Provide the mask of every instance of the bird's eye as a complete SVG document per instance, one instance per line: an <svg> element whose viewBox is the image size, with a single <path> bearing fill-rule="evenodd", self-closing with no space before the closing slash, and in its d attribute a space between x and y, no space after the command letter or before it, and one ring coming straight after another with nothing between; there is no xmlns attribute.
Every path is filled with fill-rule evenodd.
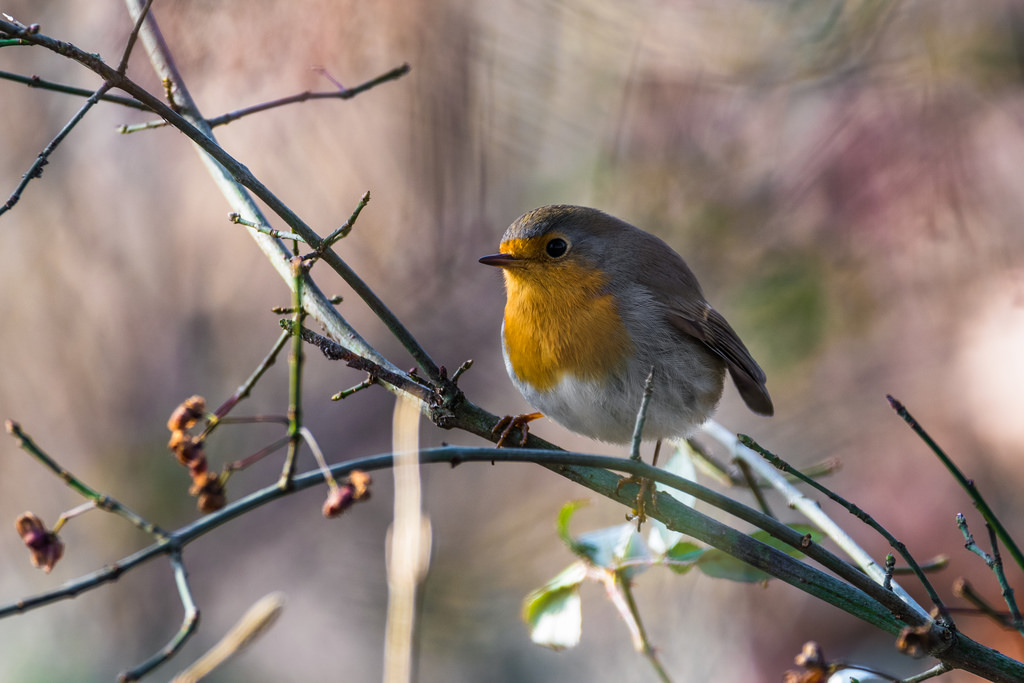
<svg viewBox="0 0 1024 683"><path fill-rule="evenodd" d="M568 244L563 238L556 237L547 242L545 249L548 256L556 259L561 257L568 251Z"/></svg>

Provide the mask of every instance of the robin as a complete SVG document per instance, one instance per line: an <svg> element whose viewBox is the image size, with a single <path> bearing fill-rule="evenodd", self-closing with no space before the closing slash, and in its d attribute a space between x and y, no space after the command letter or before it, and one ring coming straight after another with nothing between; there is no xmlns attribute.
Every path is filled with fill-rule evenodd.
<svg viewBox="0 0 1024 683"><path fill-rule="evenodd" d="M710 416L720 399L727 370L745 403L755 413L770 417L774 411L764 373L726 320L707 303L698 281L683 259L662 240L596 208L554 204L532 210L514 221L502 237L500 253L480 258L481 263L502 268L507 295L502 331L503 353L508 374L529 403L540 411L503 421L499 447L517 427L525 444L528 422L545 414L572 431L609 443L630 443L649 374L652 382L643 438L649 441L688 436Z"/></svg>

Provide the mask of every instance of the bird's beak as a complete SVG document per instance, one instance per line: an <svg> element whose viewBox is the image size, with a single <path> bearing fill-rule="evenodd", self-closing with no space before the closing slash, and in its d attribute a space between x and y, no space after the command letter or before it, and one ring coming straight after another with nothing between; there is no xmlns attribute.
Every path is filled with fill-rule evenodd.
<svg viewBox="0 0 1024 683"><path fill-rule="evenodd" d="M523 260L517 258L509 254L499 253L481 257L479 260L480 263L487 265L505 268L510 268L520 267L524 264Z"/></svg>

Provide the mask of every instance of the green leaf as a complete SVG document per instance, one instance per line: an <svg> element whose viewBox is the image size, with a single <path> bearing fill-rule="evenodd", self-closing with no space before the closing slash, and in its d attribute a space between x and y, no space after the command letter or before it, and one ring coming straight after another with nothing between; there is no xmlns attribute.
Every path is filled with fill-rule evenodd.
<svg viewBox="0 0 1024 683"><path fill-rule="evenodd" d="M690 542L681 541L665 552L663 556L667 566L676 573L683 574L689 571L696 563L709 549Z"/></svg>
<svg viewBox="0 0 1024 683"><path fill-rule="evenodd" d="M580 508L588 505L588 501L584 500L575 500L567 503L560 509L557 520L556 527L558 536L562 539L573 553L592 560L593 555L598 551L586 543L573 538L569 532L569 524L574 513Z"/></svg>
<svg viewBox="0 0 1024 683"><path fill-rule="evenodd" d="M662 469L673 474L692 481L696 481L696 472L692 456L692 449L685 440L673 440L665 443L672 449ZM683 534L679 532L670 530L660 521L652 518L649 522L650 526L647 538L647 543L650 550L657 555L662 555L666 550L681 540ZM660 495L668 495L684 505L693 506L696 500L692 495L682 493L676 489L658 482L655 486Z"/></svg>
<svg viewBox="0 0 1024 683"><path fill-rule="evenodd" d="M586 500L577 500L564 504L559 513L557 523L558 536L565 542L572 552L591 564L613 571L621 571L624 578L628 579L649 567L651 563L651 554L642 538L630 524L617 525L581 534L578 538L573 538L569 531L569 524L575 511L587 504ZM623 568L624 562L631 565Z"/></svg>
<svg viewBox="0 0 1024 683"><path fill-rule="evenodd" d="M531 641L558 650L574 647L579 643L582 628L581 605L579 586L586 577L588 569L584 562L580 561L572 564L542 587L529 595L524 602L523 618L529 628Z"/></svg>
<svg viewBox="0 0 1024 683"><path fill-rule="evenodd" d="M714 578L750 583L758 583L766 581L771 578L770 575L734 557L714 548L709 548L706 553L694 563L704 574Z"/></svg>
<svg viewBox="0 0 1024 683"><path fill-rule="evenodd" d="M612 571L620 571L624 579L629 579L648 568L651 563L651 554L644 540L632 524L622 524L585 533L578 538L579 545L588 548L585 558L597 566ZM624 563L631 566L624 567Z"/></svg>

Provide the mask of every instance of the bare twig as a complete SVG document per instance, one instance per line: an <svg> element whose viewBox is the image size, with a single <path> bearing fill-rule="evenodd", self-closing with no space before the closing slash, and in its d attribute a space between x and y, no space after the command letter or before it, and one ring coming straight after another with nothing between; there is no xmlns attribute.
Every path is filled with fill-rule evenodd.
<svg viewBox="0 0 1024 683"><path fill-rule="evenodd" d="M888 541L891 547L896 550L912 570L943 618L952 626L953 622L943 602L923 571L903 543L896 538L870 515L831 490L812 479L805 477L795 469L776 455L766 450L749 437L741 434L738 437L743 444L758 453L774 466L785 472L798 477L805 483L837 503L877 532ZM893 583L894 590L897 584Z"/></svg>
<svg viewBox="0 0 1024 683"><path fill-rule="evenodd" d="M350 89L319 92L307 91L290 96L255 105L217 116L206 120L207 125L212 128L230 123L243 117L272 109L278 107L314 100L329 99L349 99L385 82L397 79L409 73L411 67L407 64L403 64ZM132 133L168 125L167 120L156 120L139 124L121 126L118 130L122 133Z"/></svg>
<svg viewBox="0 0 1024 683"><path fill-rule="evenodd" d="M1012 628L1010 613L998 610L988 603L981 595L976 592L971 584L964 578L960 576L953 584L952 590L954 595L970 603L972 608L960 608L961 612L978 613L991 619L1004 628Z"/></svg>
<svg viewBox="0 0 1024 683"><path fill-rule="evenodd" d="M297 454L302 441L302 384L304 357L303 339L301 334L305 313L302 307L304 282L308 268L301 258L294 256L291 263L294 275L294 281L292 286L294 315L291 332L292 345L289 361L288 449L279 484L282 488L289 489L295 469Z"/></svg>
<svg viewBox="0 0 1024 683"><path fill-rule="evenodd" d="M641 460L640 448L649 405L653 391L654 370L653 365L646 379L641 401L636 417L631 443L630 457L635 460Z"/></svg>
<svg viewBox="0 0 1024 683"><path fill-rule="evenodd" d="M748 462L743 459L736 459L735 462L739 469L744 482L753 495L759 507L766 515L774 517L768 504L765 496L757 482L754 474Z"/></svg>
<svg viewBox="0 0 1024 683"><path fill-rule="evenodd" d="M1024 636L1024 622L1014 596L1014 592L1007 580L998 548L998 539L991 525L986 524L992 549L991 555L978 546L968 527L966 519L962 513L957 513L956 518L956 523L965 539L965 548L980 557L993 572L1001 589L1002 596L1008 607L1010 616L1009 625L1016 629Z"/></svg>
<svg viewBox="0 0 1024 683"><path fill-rule="evenodd" d="M925 443L939 459L961 487L966 491L986 522L992 526L997 536L1007 549L1019 567L1024 570L1024 555L979 491L973 480L967 478L944 451L930 436L904 406L903 404L888 394L887 399L892 407L897 413Z"/></svg>
<svg viewBox="0 0 1024 683"><path fill-rule="evenodd" d="M40 153L26 172L19 183L4 204L0 208L0 216L16 205L28 184L33 180L42 176L43 167L48 163L49 157L86 114L113 85L106 80L86 101L82 106Z"/></svg>
<svg viewBox="0 0 1024 683"><path fill-rule="evenodd" d="M412 395L421 401L430 404L437 401L437 395L431 387L406 373L394 372L371 361L355 353L336 342L303 327L300 333L303 340L319 348L326 358L333 360L341 360L351 367L368 372L374 382L384 382ZM293 330L294 321L282 320L280 325L289 331Z"/></svg>
<svg viewBox="0 0 1024 683"><path fill-rule="evenodd" d="M153 2L153 0L145 0L145 3L138 13L132 30L127 40L120 60L116 70L122 75L126 73L129 59L132 51L136 42L143 22L148 15Z"/></svg>
<svg viewBox="0 0 1024 683"><path fill-rule="evenodd" d="M784 496L787 504L796 509L822 530L869 576L873 579L880 591L885 572L874 559L849 536L841 526L824 513L819 503L800 492L789 480L793 476L801 479L806 476L801 471L792 476L777 470L754 451L743 444L736 435L710 419L703 428L707 434L728 447L734 457L746 460L756 472ZM893 592L922 620L929 619L928 613L898 583L892 582Z"/></svg>
<svg viewBox="0 0 1024 683"><path fill-rule="evenodd" d="M361 198L348 220L326 237L316 249L311 253L304 256L303 258L311 262L321 258L324 252L336 242L348 235L355 223L359 215L368 203L370 199L370 192L368 189Z"/></svg>
<svg viewBox="0 0 1024 683"><path fill-rule="evenodd" d="M175 580L184 610L183 622L179 630L166 646L149 659L130 671L124 672L119 676L119 681L136 681L175 655L193 634L198 626L199 618L199 611L195 603L188 581L187 573L179 550L170 550L170 562L174 571Z"/></svg>
<svg viewBox="0 0 1024 683"><path fill-rule="evenodd" d="M159 539L167 536L166 532L112 498L93 489L54 460L37 445L21 428L17 422L9 420L5 423L7 432L17 440L20 447L49 469L74 490L92 502L96 508L119 515L144 532Z"/></svg>
<svg viewBox="0 0 1024 683"><path fill-rule="evenodd" d="M270 227L270 226L248 220L243 218L236 212L229 212L228 219L233 223L243 225L259 232L275 238L292 240L300 242L305 242L299 234L278 230Z"/></svg>
<svg viewBox="0 0 1024 683"><path fill-rule="evenodd" d="M290 338L289 332L285 331L278 338L270 350L253 372L219 408L214 412L200 438L206 438L226 416L243 400L249 397L253 387L271 366L273 366L279 353Z"/></svg>
<svg viewBox="0 0 1024 683"><path fill-rule="evenodd" d="M902 679L897 683L919 683L939 676L953 670L953 667L944 662L940 663L929 669L919 674Z"/></svg>
<svg viewBox="0 0 1024 683"><path fill-rule="evenodd" d="M94 94L94 90L79 88L42 79L37 76L25 76L4 71L0 71L0 79L23 84L29 87L58 92L83 97L89 97ZM122 106L145 111L150 111L147 106L132 98L116 95L104 94L97 99L102 102L116 103ZM32 44L25 41L24 44L28 45Z"/></svg>
<svg viewBox="0 0 1024 683"><path fill-rule="evenodd" d="M604 572L607 577L603 582L607 593L633 635L634 648L644 656L653 668L660 681L664 683L671 683L671 678L661 662L656 649L652 645L645 629L634 597L630 580L623 576L622 572Z"/></svg>

